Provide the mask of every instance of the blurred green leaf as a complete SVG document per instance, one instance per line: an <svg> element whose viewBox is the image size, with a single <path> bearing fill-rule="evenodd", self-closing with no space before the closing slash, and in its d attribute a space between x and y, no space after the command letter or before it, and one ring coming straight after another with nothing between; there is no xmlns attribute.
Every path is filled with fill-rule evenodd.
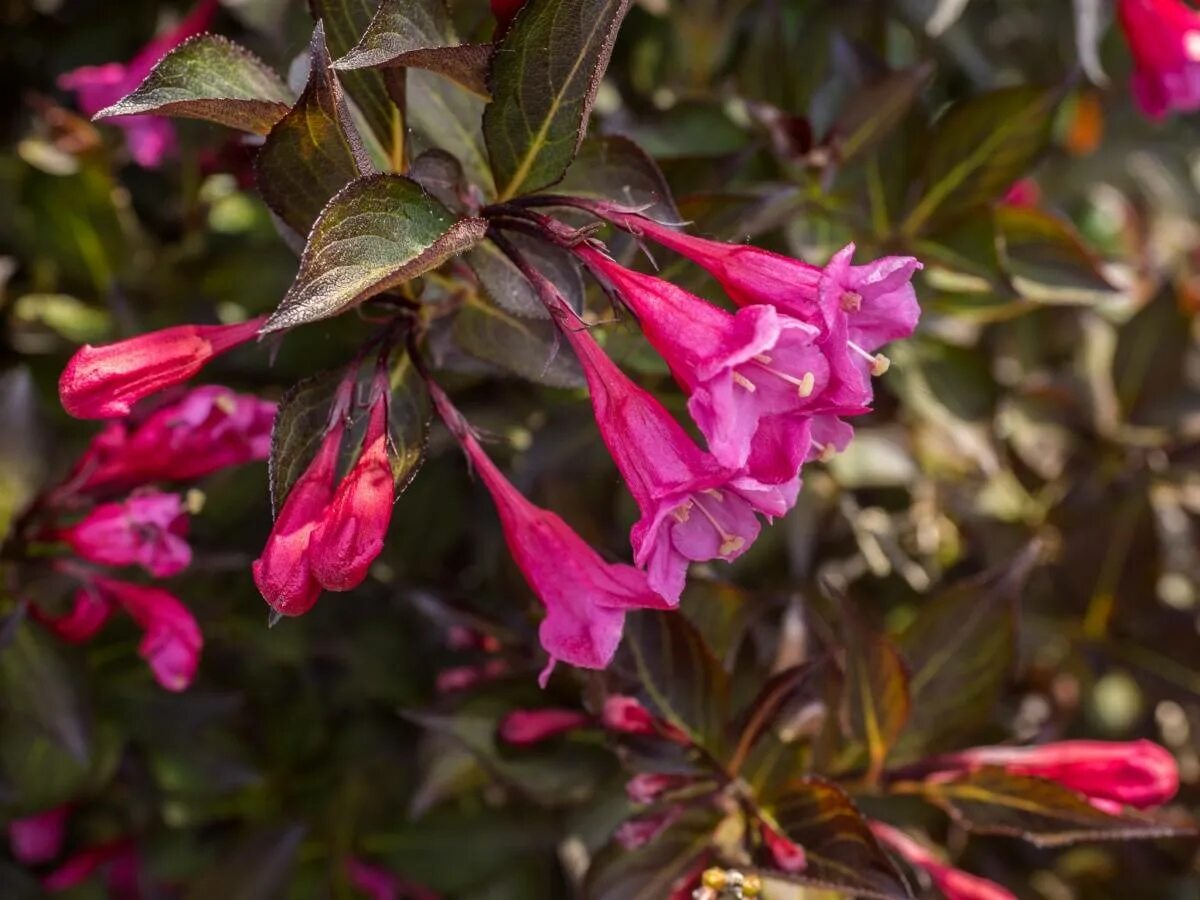
<svg viewBox="0 0 1200 900"><path fill-rule="evenodd" d="M27 624L17 629L12 641L0 649L0 715L13 727L19 724L41 733L81 764L88 759L91 746L92 724L90 711L70 670L60 657L50 638L34 625Z"/></svg>
<svg viewBox="0 0 1200 900"><path fill-rule="evenodd" d="M845 672L846 680L842 696L842 715L848 728L848 736L865 744L870 767L868 778L881 773L889 753L903 731L912 711L908 668L895 645L886 635L869 625L843 601L844 619Z"/></svg>
<svg viewBox="0 0 1200 900"><path fill-rule="evenodd" d="M1016 289L1025 298L1046 303L1090 303L1119 296L1117 291L1102 274L1099 261L1070 224L1054 214L1031 208L1002 205L995 212L1001 251L1005 267Z"/></svg>

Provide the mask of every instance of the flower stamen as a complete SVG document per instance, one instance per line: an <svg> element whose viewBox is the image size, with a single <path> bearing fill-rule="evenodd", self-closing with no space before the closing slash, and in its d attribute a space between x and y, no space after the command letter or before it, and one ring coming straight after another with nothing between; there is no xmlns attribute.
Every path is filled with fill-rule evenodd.
<svg viewBox="0 0 1200 900"><path fill-rule="evenodd" d="M720 537L722 542L718 551L719 556L728 557L738 552L744 547L746 542L744 538L726 532L713 516L698 499L694 499L695 505L709 521Z"/></svg>
<svg viewBox="0 0 1200 900"><path fill-rule="evenodd" d="M732 375L733 381L739 386L749 392L754 393L757 389L755 384L748 378L740 373L735 371Z"/></svg>
<svg viewBox="0 0 1200 900"><path fill-rule="evenodd" d="M877 354L871 354L853 341L847 341L849 348L871 363L871 372L874 377L878 377L884 374L889 370L891 363L889 358L885 355L881 353Z"/></svg>

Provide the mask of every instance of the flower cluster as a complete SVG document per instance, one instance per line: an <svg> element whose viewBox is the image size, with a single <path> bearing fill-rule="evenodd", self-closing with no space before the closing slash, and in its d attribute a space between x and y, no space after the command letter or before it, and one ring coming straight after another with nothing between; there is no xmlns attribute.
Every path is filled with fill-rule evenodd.
<svg viewBox="0 0 1200 900"><path fill-rule="evenodd" d="M53 569L77 584L69 611L57 615L36 604L31 607L32 616L65 642L80 643L92 639L116 610L125 612L144 632L139 648L160 684L171 691L184 690L193 680L203 642L200 630L188 608L168 590L112 577L99 568L139 567L155 579L177 575L191 564L192 550L187 540L189 513L197 512L201 494L159 490L157 484L189 481L228 466L267 457L274 405L218 386L200 387L144 416L131 416L108 424L91 442L64 480L33 505L26 531L30 540L65 547L73 558L55 557Z"/></svg>

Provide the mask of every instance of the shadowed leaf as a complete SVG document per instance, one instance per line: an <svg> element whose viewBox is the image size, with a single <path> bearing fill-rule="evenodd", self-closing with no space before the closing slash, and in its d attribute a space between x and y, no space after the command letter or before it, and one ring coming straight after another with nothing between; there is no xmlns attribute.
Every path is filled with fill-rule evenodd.
<svg viewBox="0 0 1200 900"><path fill-rule="evenodd" d="M946 781L930 781L896 786L895 792L918 795L944 809L963 828L980 833L1008 835L1021 838L1039 846L1059 846L1082 841L1143 839L1195 834L1193 828L1131 812L1115 815L1097 809L1084 797L1052 781L1028 776L1010 775L1002 769L989 767Z"/></svg>
<svg viewBox="0 0 1200 900"><path fill-rule="evenodd" d="M493 47L485 44L459 44L454 35L448 12L441 0L418 2L411 0L383 0L363 36L334 66L340 70L391 67L425 68L443 75L484 97L488 96L487 82L488 66Z"/></svg>
<svg viewBox="0 0 1200 900"><path fill-rule="evenodd" d="M563 176L573 159L586 130L589 113L630 0L529 0L513 22L494 57L491 85L493 99L484 113L484 130L499 196L502 200L551 186Z"/></svg>
<svg viewBox="0 0 1200 900"><path fill-rule="evenodd" d="M859 89L847 102L833 128L833 132L837 138L837 151L841 161L845 162L875 146L899 124L931 77L934 66L924 63L889 73Z"/></svg>
<svg viewBox="0 0 1200 900"><path fill-rule="evenodd" d="M571 350L561 338L557 327L548 320L518 318L478 295L469 295L454 318L451 334L455 346L469 355L529 380L551 386L577 388L585 384L579 363Z"/></svg>
<svg viewBox="0 0 1200 900"><path fill-rule="evenodd" d="M331 199L312 228L295 281L264 327L264 334L336 315L377 294L397 286L433 268L482 239L487 224L479 218L458 219L413 181L400 175L384 174L364 177L352 182Z"/></svg>
<svg viewBox="0 0 1200 900"><path fill-rule="evenodd" d="M660 221L675 223L681 218L664 177L653 159L633 141L623 136L605 135L587 138L580 146L578 154L560 182L554 186L555 193L616 201L642 210L645 215Z"/></svg>
<svg viewBox="0 0 1200 900"><path fill-rule="evenodd" d="M255 161L256 181L264 200L279 217L300 236L306 235L330 197L355 178L371 171L371 166L349 115L340 86L331 69L321 24L314 31L311 47L311 68L307 87L292 111L272 129Z"/></svg>
<svg viewBox="0 0 1200 900"><path fill-rule="evenodd" d="M1003 205L995 212L1001 257L1017 291L1025 298L1046 303L1090 303L1115 296L1117 291L1102 274L1099 261L1069 222L1042 210Z"/></svg>
<svg viewBox="0 0 1200 900"><path fill-rule="evenodd" d="M437 148L448 152L460 161L469 179L490 198L496 192L483 136L481 122L485 103L483 99L443 77L428 71L413 70L406 72L409 124L414 133L414 143L423 149Z"/></svg>
<svg viewBox="0 0 1200 900"><path fill-rule="evenodd" d="M846 682L843 694L843 714L849 735L865 743L872 774L881 772L889 752L903 730L910 714L911 706L908 670L895 645L882 633L872 628L846 607L845 664Z"/></svg>
<svg viewBox="0 0 1200 900"><path fill-rule="evenodd" d="M285 392L279 402L272 430L269 463L269 479L273 513L278 514L292 486L313 459L324 435L329 416L329 410L338 385L344 376L344 371L331 371L317 374L304 379Z"/></svg>
<svg viewBox="0 0 1200 900"><path fill-rule="evenodd" d="M644 611L632 614L627 619L625 645L631 655L651 709L658 715L684 732L698 745L716 755L721 755L725 741L725 726L729 713L729 682L727 674L693 625L678 613Z"/></svg>
<svg viewBox="0 0 1200 900"><path fill-rule="evenodd" d="M89 713L69 670L59 656L51 641L35 626L27 624L17 629L11 641L0 651L0 715L9 723L8 728L27 727L47 737L79 763L87 762L91 745L91 723Z"/></svg>
<svg viewBox="0 0 1200 900"><path fill-rule="evenodd" d="M121 116L149 114L206 120L252 133L265 134L291 109L293 97L279 76L248 50L220 36L207 34L190 38L164 57L135 91L113 105L95 114L97 119Z"/></svg>
<svg viewBox="0 0 1200 900"><path fill-rule="evenodd" d="M426 455L432 410L427 388L406 352L401 354L393 366L391 374L391 391L388 410L388 421L391 444L391 458L398 496L410 485L424 461Z"/></svg>
<svg viewBox="0 0 1200 900"><path fill-rule="evenodd" d="M38 401L33 380L28 369L21 367L9 371L0 376L0 419L6 426L0 434L0 545L4 544L14 520L35 497L46 475L46 443L43 425L38 414Z"/></svg>
<svg viewBox="0 0 1200 900"><path fill-rule="evenodd" d="M817 778L806 778L794 781L776 803L771 813L788 838L804 848L809 865L801 875L771 874L785 880L824 889L842 891L856 896L878 898L907 898L912 896L902 877L875 839L866 821L842 789L830 782Z"/></svg>
<svg viewBox="0 0 1200 900"><path fill-rule="evenodd" d="M548 319L549 315L536 292L510 259L489 241L483 241L464 257L477 276L483 289L494 302L508 312L525 318ZM549 279L574 309L582 311L584 299L584 285L580 268L568 253L545 243L522 235L510 235L507 239Z"/></svg>
<svg viewBox="0 0 1200 900"><path fill-rule="evenodd" d="M219 896L228 900L255 900L283 895L295 865L297 854L307 830L302 824L250 834L221 855L219 861L194 879L186 895L189 900L203 900Z"/></svg>

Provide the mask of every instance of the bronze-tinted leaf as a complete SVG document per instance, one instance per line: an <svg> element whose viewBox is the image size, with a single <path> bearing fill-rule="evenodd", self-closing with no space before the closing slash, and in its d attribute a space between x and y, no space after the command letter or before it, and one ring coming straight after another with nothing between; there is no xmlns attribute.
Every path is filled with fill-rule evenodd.
<svg viewBox="0 0 1200 900"><path fill-rule="evenodd" d="M464 257L476 274L483 289L494 302L508 312L524 318L548 319L549 315L537 293L511 260L490 241L483 241ZM506 238L549 279L574 309L582 311L585 290L580 267L569 253L540 241L521 235L510 235Z"/></svg>
<svg viewBox="0 0 1200 900"><path fill-rule="evenodd" d="M249 51L223 37L205 34L190 38L166 55L133 93L96 114L96 118L151 114L205 120L257 134L267 134L278 121L288 113L293 101L291 93L276 73Z"/></svg>
<svg viewBox="0 0 1200 900"><path fill-rule="evenodd" d="M903 731L911 710L908 669L896 646L886 635L870 626L844 606L847 611L845 633L845 668L846 682L842 699L842 714L850 736L865 743L871 772L877 774L881 772L889 752Z"/></svg>
<svg viewBox="0 0 1200 900"><path fill-rule="evenodd" d="M1039 846L1058 846L1082 841L1156 838L1195 834L1194 828L1131 811L1115 815L1099 810L1084 797L1052 781L1028 776L1012 775L999 768L989 767L948 780L934 780L918 783L905 783L894 787L897 793L916 794L941 807L963 827L976 832L1018 837Z"/></svg>
<svg viewBox="0 0 1200 900"><path fill-rule="evenodd" d="M797 883L830 890L840 891L859 897L884 898L907 898L912 896L903 878L874 838L866 821L847 794L836 784L810 776L793 782L770 810L787 837L804 848L809 865L800 876L774 875Z"/></svg>
<svg viewBox="0 0 1200 900"><path fill-rule="evenodd" d="M1103 276L1099 260L1068 221L1052 213L1037 209L1002 204L995 212L999 248L1006 270L1019 294L1028 299L1045 303L1091 303L1115 297L1119 291Z"/></svg>
<svg viewBox="0 0 1200 900"><path fill-rule="evenodd" d="M659 836L644 846L632 851L626 850L615 842L611 842L598 853L589 867L584 893L587 900L661 900L672 895L672 889L683 886L676 883L699 865L711 843L720 817L715 811L703 808L691 808Z"/></svg>
<svg viewBox="0 0 1200 900"><path fill-rule="evenodd" d="M484 130L499 196L503 200L550 186L563 176L573 159L586 130L588 117L630 0L529 0L509 28L494 58L491 85L493 98L484 115Z"/></svg>
<svg viewBox="0 0 1200 900"><path fill-rule="evenodd" d="M307 86L296 105L271 131L255 162L257 186L265 201L284 223L302 237L306 235L330 198L355 178L369 173L372 168L350 116L340 85L331 68L322 25L318 23L311 42L311 67Z"/></svg>
<svg viewBox="0 0 1200 900"><path fill-rule="evenodd" d="M412 180L392 173L358 178L332 198L313 226L293 285L265 325L264 332L276 331L334 316L375 295L395 287L435 267L481 240L486 230L486 221L476 218L458 219Z"/></svg>
<svg viewBox="0 0 1200 900"><path fill-rule="evenodd" d="M631 139L617 135L588 137L580 146L577 157L558 184L554 186L555 193L615 201L641 210L650 217L667 222L679 222L680 215L665 179L655 161Z"/></svg>

